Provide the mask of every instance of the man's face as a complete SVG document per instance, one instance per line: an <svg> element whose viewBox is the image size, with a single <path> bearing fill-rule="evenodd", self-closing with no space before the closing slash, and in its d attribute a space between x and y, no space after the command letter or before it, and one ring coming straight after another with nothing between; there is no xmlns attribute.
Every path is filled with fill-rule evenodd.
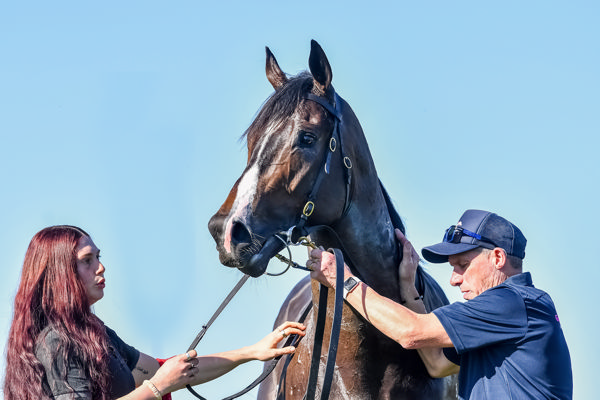
<svg viewBox="0 0 600 400"><path fill-rule="evenodd" d="M464 300L471 300L488 289L498 284L497 279L497 272L492 261L492 257L493 253L484 249L478 248L473 250L449 256L449 262L453 268L453 272L450 280L450 284L459 288L463 294Z"/></svg>

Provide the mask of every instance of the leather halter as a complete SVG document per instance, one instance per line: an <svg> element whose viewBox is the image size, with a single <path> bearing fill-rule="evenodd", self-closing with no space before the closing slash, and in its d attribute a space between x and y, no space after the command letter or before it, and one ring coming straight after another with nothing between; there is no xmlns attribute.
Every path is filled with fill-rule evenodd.
<svg viewBox="0 0 600 400"><path fill-rule="evenodd" d="M334 126L330 135L328 148L322 163L322 166L317 177L300 216L300 220L296 227L302 231L308 219L315 209L315 201L319 190L325 176L329 174L332 155L336 150L339 145L344 167L346 183L344 206L340 219L347 214L351 204L350 193L351 195L351 180L352 176L350 171L352 164L350 158L345 155L341 130L341 126L343 123L343 113L341 109L344 100L334 91L334 103L332 104L325 98L310 93L305 96L305 99L315 102L327 110L334 118Z"/></svg>

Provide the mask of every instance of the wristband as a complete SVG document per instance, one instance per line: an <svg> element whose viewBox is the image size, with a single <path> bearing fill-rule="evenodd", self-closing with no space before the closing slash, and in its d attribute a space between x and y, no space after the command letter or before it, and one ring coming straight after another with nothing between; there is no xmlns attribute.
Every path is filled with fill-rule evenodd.
<svg viewBox="0 0 600 400"><path fill-rule="evenodd" d="M362 282L359 278L355 276L350 277L344 281L343 288L343 299L345 300L350 292L355 289L357 285L361 282Z"/></svg>
<svg viewBox="0 0 600 400"><path fill-rule="evenodd" d="M143 383L146 386L153 392L154 396L158 399L162 399L162 394L150 380L144 380Z"/></svg>

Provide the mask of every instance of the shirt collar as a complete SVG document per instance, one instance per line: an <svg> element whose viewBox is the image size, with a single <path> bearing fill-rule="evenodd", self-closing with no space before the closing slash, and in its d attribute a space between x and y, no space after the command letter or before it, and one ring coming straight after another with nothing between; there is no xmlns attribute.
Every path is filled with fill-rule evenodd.
<svg viewBox="0 0 600 400"><path fill-rule="evenodd" d="M532 280L530 272L526 272L519 274L509 277L505 282L505 283L510 284L524 286L533 286Z"/></svg>

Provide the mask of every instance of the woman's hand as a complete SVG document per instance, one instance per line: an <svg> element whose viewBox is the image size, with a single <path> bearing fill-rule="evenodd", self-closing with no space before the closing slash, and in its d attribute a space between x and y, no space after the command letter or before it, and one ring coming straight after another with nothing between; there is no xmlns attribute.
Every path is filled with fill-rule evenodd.
<svg viewBox="0 0 600 400"><path fill-rule="evenodd" d="M172 357L164 363L150 380L163 395L180 389L188 385L194 385L206 382L219 377L243 363L253 360L265 361L283 355L295 352L295 347L291 346L280 348L276 347L284 338L292 334L304 336L305 327L302 323L294 322L285 322L257 343L240 349L198 357L196 350L191 350L184 354Z"/></svg>
<svg viewBox="0 0 600 400"><path fill-rule="evenodd" d="M414 285L419 259L418 254L410 242L399 229L395 229L395 233L396 237L400 243L399 246L402 253L402 259L399 265L399 274L401 283L412 285Z"/></svg>
<svg viewBox="0 0 600 400"><path fill-rule="evenodd" d="M196 350L190 350L189 352L169 358L165 362L158 370L154 376L150 380L163 395L180 389L191 383L191 379L199 372L198 366L200 359L196 358L197 354Z"/></svg>
<svg viewBox="0 0 600 400"><path fill-rule="evenodd" d="M252 358L263 361L266 361L279 356L292 353L295 351L295 346L290 346L279 348L277 346L282 340L293 334L304 336L306 327L301 323L287 321L281 325L258 342L248 348Z"/></svg>

